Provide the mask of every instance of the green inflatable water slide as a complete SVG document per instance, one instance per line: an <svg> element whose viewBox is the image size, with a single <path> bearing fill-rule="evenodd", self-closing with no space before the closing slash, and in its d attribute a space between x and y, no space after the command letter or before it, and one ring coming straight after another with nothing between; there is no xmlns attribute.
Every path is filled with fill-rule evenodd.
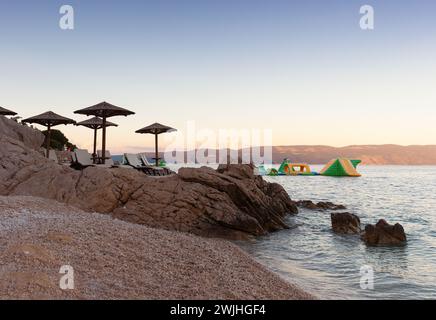
<svg viewBox="0 0 436 320"><path fill-rule="evenodd" d="M357 166L361 163L361 160L353 160L344 158L332 159L321 171L320 174L326 176L341 176L358 177L362 176L356 170Z"/></svg>

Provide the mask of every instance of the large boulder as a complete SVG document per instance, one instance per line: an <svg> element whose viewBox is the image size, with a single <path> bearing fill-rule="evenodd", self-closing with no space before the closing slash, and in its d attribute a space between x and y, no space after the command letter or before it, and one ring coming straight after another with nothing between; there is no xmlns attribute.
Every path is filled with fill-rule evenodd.
<svg viewBox="0 0 436 320"><path fill-rule="evenodd" d="M361 230L359 217L353 214L346 212L342 212L340 213L331 213L331 218L332 228L334 232L344 234L358 234Z"/></svg>
<svg viewBox="0 0 436 320"><path fill-rule="evenodd" d="M35 150L39 150L44 141L44 135L40 131L27 126L27 125L18 124L18 123L3 116L0 116L0 138L5 137L21 142L27 147Z"/></svg>
<svg viewBox="0 0 436 320"><path fill-rule="evenodd" d="M397 222L395 225L391 225L381 218L376 225L366 225L361 237L363 241L367 244L371 246L378 246L403 245L407 242L407 238L403 226Z"/></svg>
<svg viewBox="0 0 436 320"><path fill-rule="evenodd" d="M285 190L278 184L265 182L260 176L255 176L251 165L243 164L239 165L230 165L225 169L214 170L207 167L203 167L199 169L189 168L183 168L179 170L179 178L185 182L191 183L197 188L201 188L203 194L209 195L201 200L208 209L206 211L211 218L220 222L218 223L230 226L236 224L236 229L250 229L249 233L260 235L270 231L274 231L286 228L283 218L290 213L294 214L298 212L297 208L291 200ZM222 204L228 205L223 211Z"/></svg>
<svg viewBox="0 0 436 320"><path fill-rule="evenodd" d="M180 170L179 174L166 177L149 177L134 169L90 167L82 171L76 171L67 166L62 166L46 159L37 152L37 143L30 143L27 138L17 140L15 134L0 136L0 195L26 195L52 199L72 205L85 211L107 213L118 219L159 228L188 232L204 236L240 239L261 235L287 227L284 221L285 215L297 213L297 208L283 188L279 184L269 183L253 173L253 167L249 165L231 165L215 170L205 167L197 169L187 168ZM34 134L32 129L25 127L25 134ZM7 119L9 126L22 126Z"/></svg>

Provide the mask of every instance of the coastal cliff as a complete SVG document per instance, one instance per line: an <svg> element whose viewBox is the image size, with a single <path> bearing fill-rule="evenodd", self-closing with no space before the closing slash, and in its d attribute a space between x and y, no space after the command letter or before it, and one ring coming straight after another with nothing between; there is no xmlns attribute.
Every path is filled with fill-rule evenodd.
<svg viewBox="0 0 436 320"><path fill-rule="evenodd" d="M386 145L357 145L342 147L320 146L276 146L272 148L272 153L273 161L280 163L284 158L291 157L292 161L315 164L325 164L331 159L340 157L354 159L360 159L363 165L436 165L436 145L414 145L404 146L389 144Z"/></svg>

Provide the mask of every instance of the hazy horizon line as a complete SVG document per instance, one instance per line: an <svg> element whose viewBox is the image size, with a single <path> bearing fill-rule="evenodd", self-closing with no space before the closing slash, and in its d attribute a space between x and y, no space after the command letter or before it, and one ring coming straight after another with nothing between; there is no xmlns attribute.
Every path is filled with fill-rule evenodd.
<svg viewBox="0 0 436 320"><path fill-rule="evenodd" d="M421 145L415 144L410 145L390 144L357 144L355 145L336 146L326 145L284 145L262 146L254 146L235 149L233 148L207 148L185 149L178 149L177 152L189 152L201 150L209 151L232 150L238 150L238 151L255 148L279 148L302 147L323 147L335 149L342 149L354 147L385 147L390 146L407 148L408 147L435 147L436 149L436 144L425 144ZM138 150L151 149L148 151L144 151L147 152L154 153L154 146L142 147L138 146L138 147L130 146L125 149L132 150ZM164 153L166 150L159 150L159 153Z"/></svg>

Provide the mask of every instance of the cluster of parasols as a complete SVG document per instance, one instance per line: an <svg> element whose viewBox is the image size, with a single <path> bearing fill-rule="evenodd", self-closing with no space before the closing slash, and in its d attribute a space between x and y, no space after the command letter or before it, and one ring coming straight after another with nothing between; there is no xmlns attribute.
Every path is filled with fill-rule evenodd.
<svg viewBox="0 0 436 320"><path fill-rule="evenodd" d="M93 156L95 162L97 157L96 153L97 143L97 130L102 129L102 153L103 157L99 159L102 164L105 164L106 156L106 128L112 126L118 126L111 122L107 121L107 118L118 116L127 116L135 114L134 112L128 110L111 104L106 102L104 102L73 112L76 114L80 114L88 116L95 116L92 118L81 122L77 122L69 118L61 116L53 112L49 111L42 114L25 119L21 121L22 123L37 124L47 127L46 143L47 157L49 157L51 130L54 126L73 124L79 126L84 126L94 130L94 145ZM176 131L176 129L157 123L152 124L136 131L136 133L147 134L155 134L155 152L156 166L159 166L158 145L158 135L163 133ZM0 115L7 116L14 116L18 113L0 107Z"/></svg>

